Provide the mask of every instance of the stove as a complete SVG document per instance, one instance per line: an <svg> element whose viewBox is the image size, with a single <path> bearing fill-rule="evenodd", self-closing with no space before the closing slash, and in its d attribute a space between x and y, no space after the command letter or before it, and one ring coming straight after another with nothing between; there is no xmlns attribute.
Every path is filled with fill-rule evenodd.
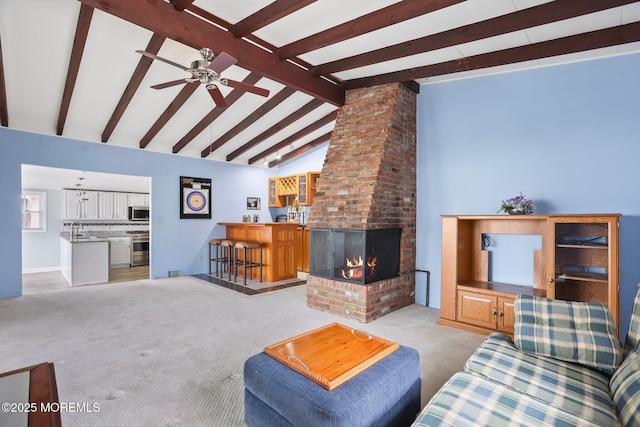
<svg viewBox="0 0 640 427"><path fill-rule="evenodd" d="M140 266L149 264L149 231L130 231L129 234L131 234L132 239L131 250L131 266Z"/></svg>

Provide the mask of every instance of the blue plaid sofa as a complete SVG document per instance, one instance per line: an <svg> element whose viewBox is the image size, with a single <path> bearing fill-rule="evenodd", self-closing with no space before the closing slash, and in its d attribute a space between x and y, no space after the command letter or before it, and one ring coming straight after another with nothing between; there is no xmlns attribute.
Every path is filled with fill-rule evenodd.
<svg viewBox="0 0 640 427"><path fill-rule="evenodd" d="M418 416L413 426L592 426L640 426L640 287L635 298L629 332L624 346L620 343L614 321L608 308L604 304L561 301L521 295L516 296L514 340L499 332L493 332L467 361L463 371L455 374L436 394Z"/></svg>

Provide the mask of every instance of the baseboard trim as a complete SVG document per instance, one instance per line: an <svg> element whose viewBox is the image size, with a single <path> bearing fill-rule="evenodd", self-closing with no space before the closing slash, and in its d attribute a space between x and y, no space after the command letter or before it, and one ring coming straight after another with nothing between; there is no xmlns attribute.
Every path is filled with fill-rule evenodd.
<svg viewBox="0 0 640 427"><path fill-rule="evenodd" d="M38 268L22 269L22 274L34 273L51 272L58 271L62 271L62 270L61 266L56 266L54 267L46 267Z"/></svg>

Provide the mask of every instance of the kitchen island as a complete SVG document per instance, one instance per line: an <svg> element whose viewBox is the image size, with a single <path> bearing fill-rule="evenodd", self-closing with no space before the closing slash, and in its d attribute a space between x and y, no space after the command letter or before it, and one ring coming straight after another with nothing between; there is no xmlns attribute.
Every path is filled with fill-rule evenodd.
<svg viewBox="0 0 640 427"><path fill-rule="evenodd" d="M109 280L110 258L110 251L109 240L105 238L90 237L84 238L71 238L70 233L61 233L60 241L61 247L61 260L62 274L71 286L108 282Z"/></svg>
<svg viewBox="0 0 640 427"><path fill-rule="evenodd" d="M298 224L282 222L268 223L243 223L221 222L217 224L226 226L226 238L237 241L254 241L262 243L263 261L263 282L274 282L298 277L297 272L295 254L295 241ZM255 268L251 270L251 278L259 280L259 269ZM257 260L258 254L256 250L253 259Z"/></svg>

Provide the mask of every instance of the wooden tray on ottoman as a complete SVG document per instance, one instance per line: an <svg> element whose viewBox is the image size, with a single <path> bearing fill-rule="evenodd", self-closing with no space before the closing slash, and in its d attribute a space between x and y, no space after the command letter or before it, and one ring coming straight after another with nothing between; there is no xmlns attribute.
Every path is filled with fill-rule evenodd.
<svg viewBox="0 0 640 427"><path fill-rule="evenodd" d="M365 331L354 329L338 323L333 323L266 347L264 352L299 373L310 379L328 390L332 390L399 348L399 344L369 334Z"/></svg>

